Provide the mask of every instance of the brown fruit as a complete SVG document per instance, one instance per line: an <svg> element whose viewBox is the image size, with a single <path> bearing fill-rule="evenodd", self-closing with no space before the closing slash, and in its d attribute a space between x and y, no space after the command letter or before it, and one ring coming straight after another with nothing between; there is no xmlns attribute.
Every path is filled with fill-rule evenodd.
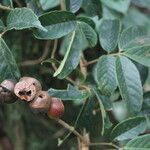
<svg viewBox="0 0 150 150"><path fill-rule="evenodd" d="M4 80L0 85L0 102L11 103L15 102L17 99L14 93L15 82L11 80Z"/></svg>
<svg viewBox="0 0 150 150"><path fill-rule="evenodd" d="M38 92L41 91L42 88L40 83L37 79L30 77L25 77L21 78L19 82L15 85L14 92L16 95L17 96L22 100L29 101L33 100Z"/></svg>
<svg viewBox="0 0 150 150"><path fill-rule="evenodd" d="M53 97L51 99L51 103L50 107L48 111L48 116L50 117L57 118L61 117L64 113L64 107L63 103L60 99Z"/></svg>
<svg viewBox="0 0 150 150"><path fill-rule="evenodd" d="M29 105L31 109L35 112L47 112L50 107L51 99L47 91L40 91L36 96L33 101L30 102Z"/></svg>

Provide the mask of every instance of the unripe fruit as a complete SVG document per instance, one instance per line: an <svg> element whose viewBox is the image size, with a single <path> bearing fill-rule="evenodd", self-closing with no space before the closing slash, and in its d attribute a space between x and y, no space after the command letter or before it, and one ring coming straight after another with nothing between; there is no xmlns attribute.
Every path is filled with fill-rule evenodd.
<svg viewBox="0 0 150 150"><path fill-rule="evenodd" d="M0 102L11 103L15 102L17 99L14 93L15 82L11 80L4 80L0 85Z"/></svg>
<svg viewBox="0 0 150 150"><path fill-rule="evenodd" d="M60 99L53 97L51 99L51 104L47 114L48 114L49 117L58 118L62 116L64 112L64 107L63 103Z"/></svg>
<svg viewBox="0 0 150 150"><path fill-rule="evenodd" d="M36 96L33 101L30 102L29 105L31 109L35 112L47 112L50 107L51 99L47 91L40 91Z"/></svg>
<svg viewBox="0 0 150 150"><path fill-rule="evenodd" d="M30 77L25 77L21 78L19 82L15 85L14 92L16 95L17 96L22 100L29 101L33 100L38 92L41 91L42 88L40 83L37 79Z"/></svg>

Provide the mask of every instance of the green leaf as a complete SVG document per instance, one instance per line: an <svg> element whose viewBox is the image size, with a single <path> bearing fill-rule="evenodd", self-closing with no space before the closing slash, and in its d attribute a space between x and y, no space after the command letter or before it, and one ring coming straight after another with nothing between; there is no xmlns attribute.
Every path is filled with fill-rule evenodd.
<svg viewBox="0 0 150 150"><path fill-rule="evenodd" d="M27 7L31 9L32 9L33 12L38 16L44 13L43 12L43 11L40 4L39 0L38 1L36 0L25 0L26 4Z"/></svg>
<svg viewBox="0 0 150 150"><path fill-rule="evenodd" d="M85 46L88 45L92 47L97 43L97 36L94 30L87 24L83 22L79 22L77 27L75 31L68 36L66 40L65 38L65 42L62 48L67 50L65 54L64 58L61 63L59 67L55 73L54 72L54 76L56 76L61 79L65 78L68 75L76 68L80 60L80 56L81 52ZM87 44L85 45L83 45L84 41Z"/></svg>
<svg viewBox="0 0 150 150"><path fill-rule="evenodd" d="M114 49L115 51L115 49L117 45L120 32L121 28L121 24L120 24L119 20L115 19L116 20L102 20L101 24L99 28L99 37L101 45L103 49L109 52L112 52Z"/></svg>
<svg viewBox="0 0 150 150"><path fill-rule="evenodd" d="M104 4L110 8L121 13L124 13L124 15L127 11L129 7L130 3L131 0L101 0L103 4Z"/></svg>
<svg viewBox="0 0 150 150"><path fill-rule="evenodd" d="M100 98L98 91L96 91L93 87L93 91L97 98L99 103L100 111L101 109L102 121L102 129L101 134L103 135L104 134L105 124L106 116L106 112L104 108L104 106Z"/></svg>
<svg viewBox="0 0 150 150"><path fill-rule="evenodd" d="M111 8L106 6L107 5L102 5L102 9L103 15L102 17L105 19L122 19L122 14L112 9ZM130 10L130 9L129 8L129 10Z"/></svg>
<svg viewBox="0 0 150 150"><path fill-rule="evenodd" d="M115 59L116 61L115 57L111 56L105 56L105 55L101 57L100 58L96 66L95 73L95 79L101 92L104 94L109 95L114 92L117 87L116 73L115 64Z"/></svg>
<svg viewBox="0 0 150 150"><path fill-rule="evenodd" d="M69 11L73 12L73 13L77 12L80 8L82 4L82 1L84 0L65 0L66 5L66 9Z"/></svg>
<svg viewBox="0 0 150 150"><path fill-rule="evenodd" d="M38 18L31 9L25 8L16 8L12 10L11 10L7 18L7 30L15 29L18 30L26 29L31 28L37 28L42 30L45 31L47 30L43 27L38 19Z"/></svg>
<svg viewBox="0 0 150 150"><path fill-rule="evenodd" d="M3 0L2 3L3 5L12 7L13 9L13 4L12 0Z"/></svg>
<svg viewBox="0 0 150 150"><path fill-rule="evenodd" d="M0 32L3 31L4 31L5 27L5 26L2 20L0 18Z"/></svg>
<svg viewBox="0 0 150 150"><path fill-rule="evenodd" d="M129 115L134 115L141 111L142 104L143 98L143 94L141 82L139 73L135 65L127 58L123 56L118 56L116 62L116 70L118 83L122 98L124 99L126 103L128 108Z"/></svg>
<svg viewBox="0 0 150 150"><path fill-rule="evenodd" d="M57 97L63 100L84 100L88 98L89 97L89 93L85 91L80 91L73 86L69 84L66 90L59 90L50 88L48 91L49 95L52 96Z"/></svg>
<svg viewBox="0 0 150 150"><path fill-rule="evenodd" d="M150 115L150 92L148 92L144 94L144 98L142 108L142 114Z"/></svg>
<svg viewBox="0 0 150 150"><path fill-rule="evenodd" d="M144 85L146 81L148 76L149 68L145 66L135 62L134 63L136 66L140 74L142 85L143 86Z"/></svg>
<svg viewBox="0 0 150 150"><path fill-rule="evenodd" d="M137 47L130 49L126 51L125 51L124 55L139 63L148 67L150 67L150 43L149 46Z"/></svg>
<svg viewBox="0 0 150 150"><path fill-rule="evenodd" d="M40 3L42 8L44 11L55 7L58 5L59 5L60 1L61 0L39 0Z"/></svg>
<svg viewBox="0 0 150 150"><path fill-rule="evenodd" d="M138 6L143 8L144 7L148 9L150 8L150 1L148 0L132 0L132 3Z"/></svg>
<svg viewBox="0 0 150 150"><path fill-rule="evenodd" d="M122 141L123 140L135 138L137 136L141 133L143 133L146 129L146 121L145 117L135 117L133 118L132 118L125 120L122 122L116 125L113 129L111 133L111 139L115 139L119 141Z"/></svg>
<svg viewBox="0 0 150 150"><path fill-rule="evenodd" d="M66 35L74 30L75 30L77 24L75 15L73 13L65 11L52 11L54 12L49 12L44 14L39 17L39 19L44 27L47 29L47 32L40 30L39 29L34 32L35 37L39 39L55 39L60 38Z"/></svg>
<svg viewBox="0 0 150 150"><path fill-rule="evenodd" d="M87 99L85 103L85 107L80 118L78 122L78 126L76 127L80 128L78 129L85 128L87 129L85 130L93 135L94 134L96 136L100 136L100 132L102 128L102 123L101 125L102 121L100 115L100 113L98 113L94 114L93 111L94 110L98 108L99 109L97 106L98 106L98 104L97 100L93 99L94 98L89 97L89 99Z"/></svg>
<svg viewBox="0 0 150 150"><path fill-rule="evenodd" d="M48 58L50 59L47 59L41 62L41 66L42 65L45 63L50 63L59 64L61 63L57 60L53 58Z"/></svg>
<svg viewBox="0 0 150 150"><path fill-rule="evenodd" d="M101 4L100 0L83 0L82 7L85 12L87 16L91 16L91 17L95 16L99 16L100 17L102 13L101 11L102 9L101 8Z"/></svg>
<svg viewBox="0 0 150 150"><path fill-rule="evenodd" d="M14 58L13 55L10 50L7 46L5 42L1 37L0 39L0 60L1 64L0 69L1 74L0 75L0 81L3 81L5 79L19 79L20 75L19 71Z"/></svg>
<svg viewBox="0 0 150 150"><path fill-rule="evenodd" d="M59 67L54 74L54 78L56 76L58 76L58 78L62 79L64 78L74 70L77 66L79 62L80 58L80 51L82 50L77 47L78 45L80 48L80 39L77 38L77 36L75 36L76 34L75 30L74 32L70 34L70 43L67 44L69 44L67 50L66 54L65 54L64 58L61 63Z"/></svg>
<svg viewBox="0 0 150 150"><path fill-rule="evenodd" d="M89 17L85 16L78 16L77 19L79 22L84 22L91 26L94 30L95 27L95 24L93 20Z"/></svg>
<svg viewBox="0 0 150 150"><path fill-rule="evenodd" d="M73 73L74 75L78 77L78 78L82 83L85 79L85 76L83 74L80 70L76 68ZM56 59L51 58L47 59L41 62L41 66L42 65L46 63L53 64L60 65L60 62Z"/></svg>
<svg viewBox="0 0 150 150"><path fill-rule="evenodd" d="M146 35L147 35L147 33L146 29L142 28L144 27L136 26L132 26L134 27L130 27L124 30L121 35L119 40L118 47L119 45L119 50L121 51L125 51L132 48L137 47L137 43L140 47L140 43L141 45L144 41L144 44L146 40L147 42L146 38L145 41L143 37Z"/></svg>
<svg viewBox="0 0 150 150"><path fill-rule="evenodd" d="M135 7L131 7L128 12L126 16L124 17L122 21L124 26L125 26L125 28L133 26L138 26L136 25L144 27L146 30L150 31L150 27L149 29L150 24L150 20L148 16L143 12L138 9L138 8L136 9Z"/></svg>
<svg viewBox="0 0 150 150"><path fill-rule="evenodd" d="M78 24L76 32L76 37L77 35L80 40L80 43L82 43L80 46L82 50L84 50L88 47L90 47L95 46L95 45L97 42L97 36L95 32L91 27L90 25L82 21L79 21ZM65 55L66 54L67 46L68 48L68 43L70 43L70 37L68 36L66 36L63 40L60 47L60 51L59 51L61 55Z"/></svg>
<svg viewBox="0 0 150 150"><path fill-rule="evenodd" d="M138 137L134 139L129 141L124 147L124 150L149 150L150 148L150 141L149 143L150 139L150 134L146 135L143 135Z"/></svg>
<svg viewBox="0 0 150 150"><path fill-rule="evenodd" d="M89 25L86 23L82 22L78 22L79 27L81 30L83 36L86 40L88 44L89 47L94 47L97 43L97 35L93 28Z"/></svg>
<svg viewBox="0 0 150 150"><path fill-rule="evenodd" d="M102 95L102 93L97 89L95 88L97 87L92 87L93 90L97 98L101 100L104 106L105 110L109 111L112 110L112 103L109 97L104 95Z"/></svg>

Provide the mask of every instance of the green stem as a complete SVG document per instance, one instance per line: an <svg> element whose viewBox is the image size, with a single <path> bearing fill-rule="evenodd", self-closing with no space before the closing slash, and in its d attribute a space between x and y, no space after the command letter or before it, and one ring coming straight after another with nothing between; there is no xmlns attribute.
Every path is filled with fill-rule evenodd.
<svg viewBox="0 0 150 150"><path fill-rule="evenodd" d="M107 55L118 56L124 54L122 52L118 52L116 53L109 54Z"/></svg>
<svg viewBox="0 0 150 150"><path fill-rule="evenodd" d="M103 142L101 143L90 143L90 146L111 146L117 149L119 149L121 148L116 145L112 143L107 143Z"/></svg>
<svg viewBox="0 0 150 150"><path fill-rule="evenodd" d="M82 113L86 103L84 103L81 108L78 115L74 124L74 128L76 128L78 121ZM72 134L72 131L71 131L62 139L61 140L61 144L60 142L58 146L61 146L66 139Z"/></svg>

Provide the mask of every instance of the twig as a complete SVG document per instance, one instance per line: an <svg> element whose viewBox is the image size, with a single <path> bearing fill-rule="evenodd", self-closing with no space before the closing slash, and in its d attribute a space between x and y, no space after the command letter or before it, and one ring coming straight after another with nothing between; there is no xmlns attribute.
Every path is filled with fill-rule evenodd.
<svg viewBox="0 0 150 150"><path fill-rule="evenodd" d="M86 63L85 62L83 66L85 67L92 64L96 63L99 59L95 59Z"/></svg>
<svg viewBox="0 0 150 150"><path fill-rule="evenodd" d="M0 35L1 38L6 32L7 31L3 31Z"/></svg>
<svg viewBox="0 0 150 150"><path fill-rule="evenodd" d="M85 67L92 64L96 63L99 59L94 59L94 60L87 62L86 61L83 65L83 67ZM111 53L113 54L108 53L108 55L117 56L124 54L121 52L117 52L119 53Z"/></svg>
<svg viewBox="0 0 150 150"><path fill-rule="evenodd" d="M123 54L124 53L120 51L116 53L112 53L108 55L117 56L118 56Z"/></svg>
<svg viewBox="0 0 150 150"><path fill-rule="evenodd" d="M4 6L0 4L0 9L9 11L13 9L14 8L12 8L5 6Z"/></svg>
<svg viewBox="0 0 150 150"><path fill-rule="evenodd" d="M85 101L80 110L77 117L73 126L74 126L75 129L77 125L77 124L82 113L84 109L86 102L87 101ZM64 141L71 135L72 131L71 131L63 138L61 144L58 145L61 146L59 145L63 144ZM79 138L78 139L79 141Z"/></svg>
<svg viewBox="0 0 150 150"><path fill-rule="evenodd" d="M64 5L64 0L61 0L60 3L61 10L66 10L65 3Z"/></svg>
<svg viewBox="0 0 150 150"><path fill-rule="evenodd" d="M22 4L18 1L20 0L15 0L16 4L20 7L22 7Z"/></svg>
<svg viewBox="0 0 150 150"><path fill-rule="evenodd" d="M77 86L79 85L75 82L77 81L75 81L69 77L64 78L71 83L76 86Z"/></svg>
<svg viewBox="0 0 150 150"><path fill-rule="evenodd" d="M119 149L121 148L116 145L112 143L107 143L101 142L103 143L90 143L90 146L111 146L117 149Z"/></svg>
<svg viewBox="0 0 150 150"><path fill-rule="evenodd" d="M85 85L81 85L77 83L75 83L77 82L68 77L64 78L71 83L75 86L76 86L81 89L85 89L89 92L90 92L90 88L89 87Z"/></svg>
<svg viewBox="0 0 150 150"><path fill-rule="evenodd" d="M79 150L89 150L90 140L89 132L88 134L84 128L83 135L83 136L86 141L86 143L82 143L84 142L79 139L78 140L78 144Z"/></svg>
<svg viewBox="0 0 150 150"><path fill-rule="evenodd" d="M41 61L42 61L47 57L49 50L51 42L49 41L47 41L45 46L44 51L41 57L35 60L29 60L25 61L20 64L22 66L30 66L35 65L41 63Z"/></svg>
<svg viewBox="0 0 150 150"><path fill-rule="evenodd" d="M54 120L65 128L70 131L79 138L82 142L87 143L87 142L82 135L78 132L77 132L73 126L71 126L62 120L58 118L53 118Z"/></svg>
<svg viewBox="0 0 150 150"><path fill-rule="evenodd" d="M82 74L86 77L87 75L87 66L85 66L83 65L87 63L87 62L84 57L83 52L80 60L80 70Z"/></svg>
<svg viewBox="0 0 150 150"><path fill-rule="evenodd" d="M57 49L58 44L58 40L57 39L54 41L54 45L52 50L51 57L53 60L55 58L55 54ZM52 66L55 71L57 70L57 68L55 64L53 63L52 62Z"/></svg>

